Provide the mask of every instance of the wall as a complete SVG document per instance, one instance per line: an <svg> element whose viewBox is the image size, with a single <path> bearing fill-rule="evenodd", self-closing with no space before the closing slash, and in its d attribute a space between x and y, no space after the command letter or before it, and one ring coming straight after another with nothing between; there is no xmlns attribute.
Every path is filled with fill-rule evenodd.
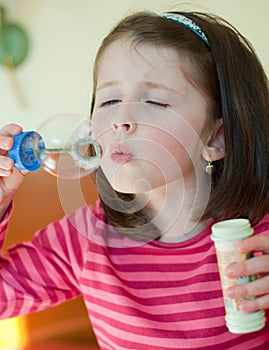
<svg viewBox="0 0 269 350"><path fill-rule="evenodd" d="M75 113L87 116L91 90L92 65L97 48L101 40L115 23L123 16L135 10L149 9L160 12L177 8L201 10L207 10L223 16L238 28L253 44L265 67L267 73L269 73L269 45L265 44L267 37L269 2L265 0L201 0L187 2L163 0L97 0L6 0L9 4L9 14L10 18L23 24L30 36L31 48L27 61L13 74L0 66L1 91L0 95L1 117L0 126L12 121L21 124L27 129L36 129L46 118L59 113ZM24 184L15 198L15 209L6 246L18 241L28 239L37 228L64 214L58 194L57 181L41 171L34 174L28 175ZM30 342L36 342L51 338L63 337L81 341L91 339L92 335L82 300L78 299L50 310L28 316L25 324L30 332ZM82 179L85 192L85 202L93 203L98 196L89 178ZM28 103L23 106L15 95L21 92ZM79 199L73 205L80 206ZM73 197L71 186L67 185Z"/></svg>
<svg viewBox="0 0 269 350"><path fill-rule="evenodd" d="M165 11L176 7L203 10L207 10L218 14L224 17L241 30L244 35L248 37L255 47L269 74L269 45L265 44L267 37L269 4L268 0L200 0L192 1L168 0L97 0L0 0L10 3L9 17L23 24L29 33L31 41L31 49L28 59L18 69L15 75L15 79L21 88L27 102L27 106L22 107L14 95L11 82L13 80L4 68L0 67L1 91L0 95L1 117L1 125L13 121L21 124L28 129L37 128L46 118L59 113L75 113L88 116L88 108L91 92L92 65L97 48L101 40L120 18L134 10L150 9L156 11Z"/></svg>

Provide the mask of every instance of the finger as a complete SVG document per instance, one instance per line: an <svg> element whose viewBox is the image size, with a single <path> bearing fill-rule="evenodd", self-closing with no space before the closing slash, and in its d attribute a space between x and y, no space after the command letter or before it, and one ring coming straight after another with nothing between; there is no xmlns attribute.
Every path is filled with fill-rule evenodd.
<svg viewBox="0 0 269 350"><path fill-rule="evenodd" d="M14 143L13 138L9 136L10 137L6 136L0 136L0 149L3 150L7 151L11 149Z"/></svg>
<svg viewBox="0 0 269 350"><path fill-rule="evenodd" d="M7 177L11 175L12 171L10 170L8 170L0 169L0 177Z"/></svg>
<svg viewBox="0 0 269 350"><path fill-rule="evenodd" d="M231 264L226 267L224 272L227 277L230 278L238 278L241 276L247 276L265 273L269 273L269 255L260 255L262 256L257 256L235 264Z"/></svg>
<svg viewBox="0 0 269 350"><path fill-rule="evenodd" d="M264 294L269 293L269 275L264 277L248 283L238 285L228 288L225 292L225 293L229 298L234 299L239 299L257 296L260 296Z"/></svg>
<svg viewBox="0 0 269 350"><path fill-rule="evenodd" d="M254 236L237 242L237 247L240 252L244 252L261 251L265 253L269 253L269 237L265 236Z"/></svg>
<svg viewBox="0 0 269 350"><path fill-rule="evenodd" d="M269 308L269 295L265 295L251 300L244 300L240 305L240 310L247 313L256 311L257 310L262 310Z"/></svg>
<svg viewBox="0 0 269 350"><path fill-rule="evenodd" d="M16 124L9 124L0 129L0 152L1 154L5 154L6 153L2 151L7 151L11 149L14 143L13 136L21 132L22 132L22 127Z"/></svg>
<svg viewBox="0 0 269 350"><path fill-rule="evenodd" d="M12 170L14 165L14 161L10 158L4 156L0 156L0 174L3 176L11 175L10 174Z"/></svg>
<svg viewBox="0 0 269 350"><path fill-rule="evenodd" d="M13 136L23 131L22 127L14 123L11 123L6 125L0 129L0 135L7 136Z"/></svg>

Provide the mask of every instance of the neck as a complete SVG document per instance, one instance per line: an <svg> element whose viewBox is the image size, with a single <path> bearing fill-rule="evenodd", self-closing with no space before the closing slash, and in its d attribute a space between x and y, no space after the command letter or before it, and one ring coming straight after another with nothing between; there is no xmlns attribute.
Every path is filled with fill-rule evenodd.
<svg viewBox="0 0 269 350"><path fill-rule="evenodd" d="M183 184L179 181L175 181L164 186L153 190L149 193L140 196L140 198L147 195L149 199L147 205L147 207L153 215L152 223L158 228L161 233L159 240L166 242L178 242L187 240L195 236L208 226L211 220L205 221L201 219L207 203L208 193L209 188L205 178L203 183L200 183L198 190L193 184L189 186L185 183Z"/></svg>

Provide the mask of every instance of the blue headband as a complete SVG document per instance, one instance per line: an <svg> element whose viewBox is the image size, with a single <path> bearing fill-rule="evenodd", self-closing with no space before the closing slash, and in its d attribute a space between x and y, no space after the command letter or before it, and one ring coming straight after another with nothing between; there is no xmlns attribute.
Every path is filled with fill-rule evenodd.
<svg viewBox="0 0 269 350"><path fill-rule="evenodd" d="M209 42L206 36L199 26L192 20L180 14L168 13L164 13L160 15L163 18L171 21L181 25L185 27L193 32L197 35L209 46Z"/></svg>

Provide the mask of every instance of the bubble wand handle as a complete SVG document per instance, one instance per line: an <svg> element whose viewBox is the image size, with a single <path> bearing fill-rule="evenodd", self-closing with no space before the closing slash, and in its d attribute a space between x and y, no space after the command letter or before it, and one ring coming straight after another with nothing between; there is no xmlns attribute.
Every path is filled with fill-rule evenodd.
<svg viewBox="0 0 269 350"><path fill-rule="evenodd" d="M46 148L45 143L41 135L35 131L26 131L14 136L14 144L12 148L9 152L9 157L14 160L14 167L19 170L36 171L41 167L48 154L70 154L73 159L75 166L88 170L94 171L99 165L101 157L101 148L98 142L90 136L85 137L81 139L77 139L73 144L71 148ZM95 155L93 156L85 156L84 154L86 149L89 149L90 144L94 147Z"/></svg>
<svg viewBox="0 0 269 350"><path fill-rule="evenodd" d="M37 149L33 151L37 154L44 155L53 153L53 154L70 153L70 154L72 153L72 149L70 148L71 149L57 148L47 148L43 149Z"/></svg>

